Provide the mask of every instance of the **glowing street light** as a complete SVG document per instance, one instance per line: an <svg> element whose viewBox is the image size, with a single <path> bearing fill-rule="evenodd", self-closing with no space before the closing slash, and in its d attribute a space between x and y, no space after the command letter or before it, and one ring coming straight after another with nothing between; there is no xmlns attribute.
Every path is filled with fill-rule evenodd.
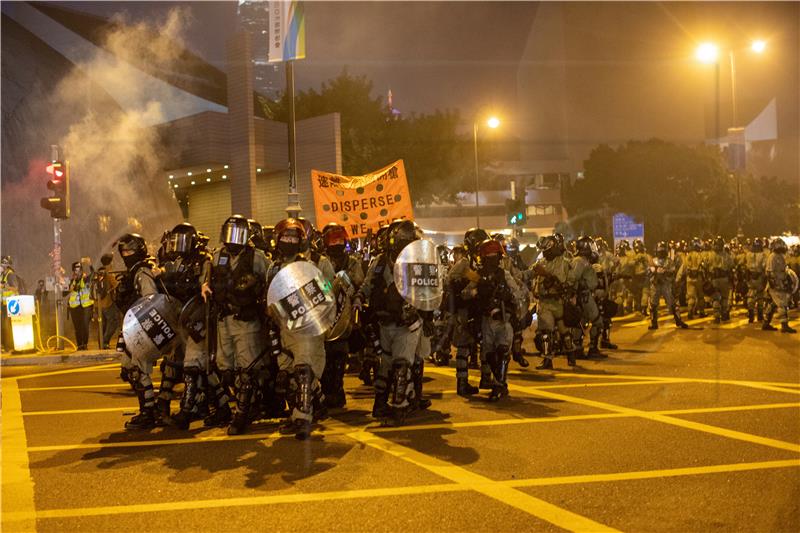
<svg viewBox="0 0 800 533"><path fill-rule="evenodd" d="M713 43L707 42L699 45L696 51L696 58L700 61L707 64L716 63L718 59L719 54L719 50L718 46Z"/></svg>
<svg viewBox="0 0 800 533"><path fill-rule="evenodd" d="M490 117L487 121L487 126L493 129L496 129L500 124L500 120L496 117L492 116L494 117Z"/></svg>
<svg viewBox="0 0 800 533"><path fill-rule="evenodd" d="M752 42L751 46L751 50L754 52L759 54L764 52L766 48L766 42L762 40L756 40Z"/></svg>

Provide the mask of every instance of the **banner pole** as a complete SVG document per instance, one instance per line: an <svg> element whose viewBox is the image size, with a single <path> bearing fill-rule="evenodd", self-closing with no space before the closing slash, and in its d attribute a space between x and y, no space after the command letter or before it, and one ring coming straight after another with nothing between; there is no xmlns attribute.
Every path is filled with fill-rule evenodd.
<svg viewBox="0 0 800 533"><path fill-rule="evenodd" d="M286 74L286 87L289 111L288 130L289 177L289 184L288 201L286 210L288 216L294 218L298 217L301 211L297 189L296 162L296 129L295 104L293 61L287 59L285 68Z"/></svg>

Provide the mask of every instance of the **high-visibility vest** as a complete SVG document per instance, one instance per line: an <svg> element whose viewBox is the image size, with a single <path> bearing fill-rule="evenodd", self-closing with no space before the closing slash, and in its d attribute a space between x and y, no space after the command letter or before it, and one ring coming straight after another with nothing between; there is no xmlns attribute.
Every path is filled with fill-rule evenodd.
<svg viewBox="0 0 800 533"><path fill-rule="evenodd" d="M2 291L2 303L5 304L8 298L17 295L18 291L16 287L10 286L8 284L8 278L14 271L10 269L6 269L2 276L1 280L3 288Z"/></svg>
<svg viewBox="0 0 800 533"><path fill-rule="evenodd" d="M72 289L69 294L68 303L69 307L76 308L79 306L88 307L92 306L94 302L91 297L91 287L83 277Z"/></svg>
<svg viewBox="0 0 800 533"><path fill-rule="evenodd" d="M81 288L79 292L80 298L80 303L84 308L91 307L94 303L91 294L91 285L85 278L81 280Z"/></svg>

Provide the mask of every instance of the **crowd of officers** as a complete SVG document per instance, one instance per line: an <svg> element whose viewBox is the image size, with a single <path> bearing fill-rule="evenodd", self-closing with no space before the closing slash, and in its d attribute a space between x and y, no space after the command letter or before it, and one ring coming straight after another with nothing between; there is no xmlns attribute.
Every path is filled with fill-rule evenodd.
<svg viewBox="0 0 800 533"><path fill-rule="evenodd" d="M463 246L437 248L443 288L442 304L436 311L422 311L411 305L394 284L393 269L401 251L424 234L411 220L396 220L365 240L351 240L345 228L333 222L318 231L306 218L287 218L272 227L234 214L222 225L219 249L208 250L209 239L186 222L165 233L156 257L149 256L147 242L138 234L125 234L116 245L127 270L119 274L112 295L122 314L141 297L162 292L177 300L184 310L196 303L205 315L205 329L187 323L180 343L162 358L162 380L156 394L150 374L161 353L130 355L121 334L116 348L123 354L121 378L131 384L139 400L139 413L124 424L129 429L147 429L163 424L186 430L196 420L207 426L227 427L228 435L242 434L254 420L283 418L279 431L305 440L316 422L327 417L328 409L345 407L344 375L350 364L364 383L375 387L372 415L386 425L401 425L409 413L430 406L422 391L424 364L449 365L454 345L458 395L468 397L487 389L489 401L498 401L508 395L507 377L510 360L528 368L522 344L523 332L536 321L535 345L543 359L537 369L553 369L553 358L562 353L571 367L580 358L606 358L601 349L616 349L610 338L612 317L636 310L651 316L650 328L657 328L661 299L678 327L686 328L677 303L685 297L690 318L703 315L710 302L718 322L729 319L731 300L741 299L767 330L777 310L783 331L794 332L787 322L792 290L784 256L788 250L779 238L766 245L759 238L732 249L720 237L710 242L695 240L691 245L659 243L651 257L639 240L610 250L602 238L582 237L566 243L560 234L541 238L535 262L526 264L516 239L474 228L465 233ZM282 269L296 262L311 262L328 282L345 278L349 322L335 334L298 334L264 303L271 283ZM185 384L177 411L171 412L174 384ZM481 369L478 386L469 383L468 368Z"/></svg>

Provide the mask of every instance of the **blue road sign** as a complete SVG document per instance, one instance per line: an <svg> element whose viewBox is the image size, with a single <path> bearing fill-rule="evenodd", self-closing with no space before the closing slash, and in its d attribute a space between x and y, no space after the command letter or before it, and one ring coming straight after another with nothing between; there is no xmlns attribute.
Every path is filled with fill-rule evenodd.
<svg viewBox="0 0 800 533"><path fill-rule="evenodd" d="M622 239L644 239L644 224L636 222L633 217L622 213L618 213L613 216L612 222L613 230L613 236L615 242Z"/></svg>
<svg viewBox="0 0 800 533"><path fill-rule="evenodd" d="M20 311L20 304L18 300L14 299L8 301L8 305L7 310L9 316L15 316L19 315Z"/></svg>

